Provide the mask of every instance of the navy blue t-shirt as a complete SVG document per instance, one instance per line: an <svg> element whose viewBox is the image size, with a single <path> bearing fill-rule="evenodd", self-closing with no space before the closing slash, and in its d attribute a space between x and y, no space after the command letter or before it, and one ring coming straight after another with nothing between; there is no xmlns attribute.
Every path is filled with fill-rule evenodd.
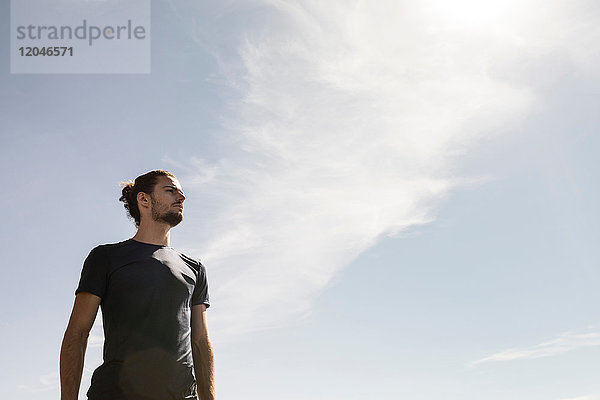
<svg viewBox="0 0 600 400"><path fill-rule="evenodd" d="M84 263L77 292L88 292L100 297L105 339L102 365L95 370L88 394L89 400L169 400L196 399L191 348L191 307L200 304L210 305L206 272L200 261L184 255L171 247L143 243L130 239L119 243L100 245L91 251Z"/></svg>

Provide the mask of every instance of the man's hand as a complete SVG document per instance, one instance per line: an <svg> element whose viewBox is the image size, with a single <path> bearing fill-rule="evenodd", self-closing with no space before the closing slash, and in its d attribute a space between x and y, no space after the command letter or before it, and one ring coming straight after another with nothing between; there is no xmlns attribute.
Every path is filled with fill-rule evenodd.
<svg viewBox="0 0 600 400"><path fill-rule="evenodd" d="M61 400L77 400L83 370L84 358L89 333L96 317L101 298L90 293L80 292L76 296L73 308L68 325L63 338L60 355L60 371L61 393Z"/></svg>
<svg viewBox="0 0 600 400"><path fill-rule="evenodd" d="M206 305L196 305L192 307L191 329L192 339L192 350L199 400L215 400L214 370L214 355L211 343L209 339L206 318Z"/></svg>

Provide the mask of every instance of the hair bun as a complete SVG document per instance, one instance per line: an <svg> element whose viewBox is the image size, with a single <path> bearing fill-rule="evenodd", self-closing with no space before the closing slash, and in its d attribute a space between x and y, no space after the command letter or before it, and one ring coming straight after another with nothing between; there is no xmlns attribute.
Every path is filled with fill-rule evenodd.
<svg viewBox="0 0 600 400"><path fill-rule="evenodd" d="M119 185L122 187L122 196L118 200L124 202L127 206L129 202L130 203L132 191L134 186L134 182L132 181L125 181L127 182L123 182Z"/></svg>

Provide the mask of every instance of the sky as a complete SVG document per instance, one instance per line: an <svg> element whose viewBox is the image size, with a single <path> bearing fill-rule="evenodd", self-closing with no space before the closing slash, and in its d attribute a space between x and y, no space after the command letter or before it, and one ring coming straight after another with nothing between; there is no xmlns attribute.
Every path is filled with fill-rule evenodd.
<svg viewBox="0 0 600 400"><path fill-rule="evenodd" d="M10 3L0 4L0 31L5 39L0 51L0 116L3 222L0 229L4 278L0 282L1 398L43 400L58 398L58 355L84 258L95 245L123 241L136 233L119 200L119 183L153 169L166 169L177 175L187 195L184 223L172 230L171 245L206 264L212 298L207 322L215 350L218 399L361 400L377 399L600 400L600 302L599 204L600 52L600 3L584 0L543 2L538 0L309 1L207 1L151 1L151 72L147 74L16 74L10 72ZM92 371L102 362L102 328L98 319L91 333L80 397L84 399Z"/></svg>

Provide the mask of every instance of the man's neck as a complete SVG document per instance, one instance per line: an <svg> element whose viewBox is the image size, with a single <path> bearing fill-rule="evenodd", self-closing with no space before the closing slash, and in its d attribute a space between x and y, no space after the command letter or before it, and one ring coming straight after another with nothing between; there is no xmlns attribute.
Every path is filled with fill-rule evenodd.
<svg viewBox="0 0 600 400"><path fill-rule="evenodd" d="M145 225L143 220L133 238L133 239L140 242L159 245L166 246L170 246L170 226L166 224L153 222Z"/></svg>

